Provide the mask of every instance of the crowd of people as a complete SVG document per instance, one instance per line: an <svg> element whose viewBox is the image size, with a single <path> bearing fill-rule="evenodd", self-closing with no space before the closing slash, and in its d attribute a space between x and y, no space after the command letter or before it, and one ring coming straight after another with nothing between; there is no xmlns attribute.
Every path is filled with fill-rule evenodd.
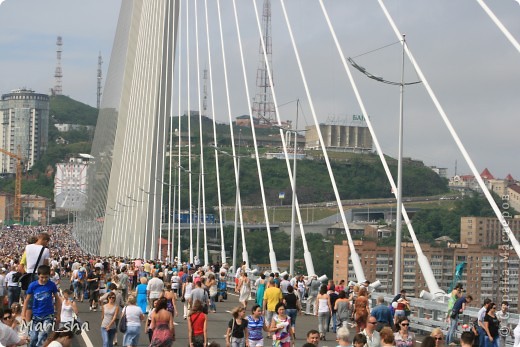
<svg viewBox="0 0 520 347"><path fill-rule="evenodd" d="M208 317L217 311L219 302L228 299L227 283L230 278L235 278L234 292L238 298L227 325L222 327L227 346L240 347L257 347L271 344L275 347L288 347L296 345L298 315L316 316L316 328L306 332L306 347L318 346L320 342L327 340L327 333L332 332L339 346L374 347L388 346L411 347L416 344L416 338L410 328L410 303L404 290L394 297L390 306L377 296L375 305L371 305L369 283L322 282L316 275L307 278L302 275L291 277L286 274L266 273L252 279L245 263L232 274L227 264L214 264L210 266L171 262L91 256L82 252L74 240L69 226L55 225L44 227L15 227L1 231L0 244L0 295L3 315L0 324L0 346L70 346L75 333L81 332L78 303L87 302L89 310L100 314L100 328L103 347L112 347L120 342L124 346L138 346L143 331L148 336L149 346L172 346L175 340L175 319L186 319L189 347L218 346L208 340L208 324L217 324ZM515 336L515 347L520 346L520 328L512 329L506 301L499 306L487 299L478 314L478 319L462 335L460 342L461 346L505 347L504 330ZM462 285L457 285L450 295L447 318L448 334L437 328L421 342L426 347L439 347L453 343L460 316L472 301L471 295L463 295ZM117 341L117 331L123 333L123 341ZM252 291L257 295L251 299Z"/></svg>

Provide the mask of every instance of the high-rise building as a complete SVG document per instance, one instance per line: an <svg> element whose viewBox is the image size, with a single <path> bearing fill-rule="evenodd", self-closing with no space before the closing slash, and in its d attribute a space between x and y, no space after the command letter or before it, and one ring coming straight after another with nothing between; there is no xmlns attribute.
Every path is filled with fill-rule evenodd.
<svg viewBox="0 0 520 347"><path fill-rule="evenodd" d="M460 282L477 303L481 303L485 298L489 298L496 302L508 301L512 310L517 311L519 302L519 260L514 251L510 249L509 244L500 245L496 248L487 247L477 244L439 243L438 245L422 244L422 250L429 261L434 275L440 288L447 292L453 281L457 265L464 263L464 270ZM355 240L354 245L360 258L366 278L370 281L379 280L382 285L377 289L381 292L392 293L393 287L394 259L395 248L391 246L377 246L376 241L363 241ZM428 290L425 280L419 266L415 249L412 243L402 243L401 254L401 282L399 287L406 290L410 296L419 297L421 290ZM343 245L334 245L333 279L337 283L342 279L356 282L356 278L350 258L350 250L347 241L343 241Z"/></svg>
<svg viewBox="0 0 520 347"><path fill-rule="evenodd" d="M25 167L29 168L33 166L36 160L38 160L46 149L48 144L49 104L49 96L44 94L40 94L28 89L23 88L11 91L11 93L3 94L0 101L0 118L2 121L0 131L0 147L5 150L16 154L20 154L24 159ZM0 154L0 169L2 173L15 173L16 167L16 159L10 157L4 154Z"/></svg>
<svg viewBox="0 0 520 347"><path fill-rule="evenodd" d="M69 211L79 211L84 210L87 200L87 177L89 164L93 157L87 154L79 154L79 158L70 158L68 163L61 163L57 164L54 185L54 192L56 208Z"/></svg>
<svg viewBox="0 0 520 347"><path fill-rule="evenodd" d="M460 238L462 244L477 244L486 247L499 245L509 241L500 222L496 217L461 217ZM505 218L511 230L518 240L520 237L520 218Z"/></svg>

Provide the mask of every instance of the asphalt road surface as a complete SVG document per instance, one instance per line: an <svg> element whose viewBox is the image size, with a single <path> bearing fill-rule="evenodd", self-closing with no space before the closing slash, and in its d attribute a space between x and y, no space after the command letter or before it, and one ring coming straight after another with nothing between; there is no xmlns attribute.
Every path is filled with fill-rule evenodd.
<svg viewBox="0 0 520 347"><path fill-rule="evenodd" d="M208 342L214 341L225 347L225 335L227 324L231 318L230 311L238 305L238 296L232 295L228 295L228 301L217 303L217 313L210 313L208 317ZM74 346L89 347L98 347L102 346L102 340L100 331L101 317L100 309L96 312L89 311L88 302L78 303L79 314L80 320L89 324L90 331L84 333L80 336L75 337ZM306 341L306 332L312 329L318 329L318 322L317 317L313 316L299 315L296 321L296 346L302 346ZM178 316L175 319L176 327L175 325L176 341L173 345L182 346L188 346L188 334L187 321L183 319L182 303L179 299L176 304L180 311ZM326 336L327 341L321 341L320 346L336 346L335 335L331 330ZM148 336L145 332L143 322L143 327L138 346L149 346ZM118 332L117 337L118 342L117 346L121 346L123 341L123 334ZM264 342L267 347L272 344L266 337L264 332ZM248 307L247 314L254 304L252 300L248 302ZM356 332L352 328L351 337Z"/></svg>

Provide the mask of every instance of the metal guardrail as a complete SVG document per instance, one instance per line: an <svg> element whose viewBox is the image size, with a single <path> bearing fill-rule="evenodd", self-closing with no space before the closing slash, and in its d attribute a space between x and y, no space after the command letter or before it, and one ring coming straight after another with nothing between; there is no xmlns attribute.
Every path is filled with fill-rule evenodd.
<svg viewBox="0 0 520 347"><path fill-rule="evenodd" d="M447 303L437 302L414 298L408 298L411 307L410 326L413 330L422 334L429 335L433 329L440 328L446 336L449 326L447 320ZM461 325L470 324L477 318L479 308L467 307L459 320L459 326L456 334L459 338L462 332ZM371 294L371 304L375 305L376 297L383 296L386 304L390 304L395 295L375 292ZM520 322L520 315L515 313L510 313L509 323L513 328ZM514 340L510 335L506 339L506 343L509 347L513 345Z"/></svg>
<svg viewBox="0 0 520 347"><path fill-rule="evenodd" d="M409 317L410 321L410 326L414 331L423 335L430 335L431 331L436 328L440 328L446 336L449 326L447 319L447 303L431 301L418 298L409 298L411 309L411 313ZM480 308L468 307L461 316L459 320L459 326L456 334L458 338L462 332L462 325L467 324L471 324L476 318ZM370 298L371 307L375 307L377 297L383 296L386 304L390 304L395 295L390 295L385 293L373 292ZM510 313L509 322L513 329L520 322L520 315L515 313ZM235 286L234 276L229 274L226 281L228 290L234 290ZM249 276L252 284L251 295L254 299L256 293L256 289L253 284L256 280L257 276ZM513 346L514 339L509 335L506 339L506 346Z"/></svg>

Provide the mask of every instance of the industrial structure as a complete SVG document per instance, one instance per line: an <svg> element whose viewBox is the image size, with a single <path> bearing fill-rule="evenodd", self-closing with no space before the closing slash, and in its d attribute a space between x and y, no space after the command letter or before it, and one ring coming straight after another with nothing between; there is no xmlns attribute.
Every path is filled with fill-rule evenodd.
<svg viewBox="0 0 520 347"><path fill-rule="evenodd" d="M359 152L371 152L373 147L372 138L368 127L364 126L352 126L329 124L320 124L320 129L322 134L325 147L329 150L336 151ZM311 150L320 148L318 132L315 126L307 126L305 136L306 140L305 149Z"/></svg>
<svg viewBox="0 0 520 347"><path fill-rule="evenodd" d="M102 65L103 61L102 59L101 52L99 52L98 60L97 79L97 108L100 109L101 102L102 88Z"/></svg>
<svg viewBox="0 0 520 347"><path fill-rule="evenodd" d="M62 79L63 75L61 65L61 59L63 42L61 36L57 36L56 47L56 56L57 60L54 78L55 76L55 85L53 89L52 90L52 94L55 95L62 95L63 90L62 89Z"/></svg>
<svg viewBox="0 0 520 347"><path fill-rule="evenodd" d="M264 0L262 18L263 39L265 46L266 53L264 57L264 51L261 39L259 47L259 65L257 70L256 83L256 96L255 96L252 108L252 116L259 120L260 124L276 124L276 118L275 109L269 76L268 66L272 68L272 49L271 26L271 0ZM271 77L273 76L270 70Z"/></svg>
<svg viewBox="0 0 520 347"><path fill-rule="evenodd" d="M0 118L2 121L0 129L0 147L4 150L18 155L18 150L20 150L20 155L25 161L26 169L30 169L47 148L48 142L49 106L49 95L36 93L32 90L23 88L11 91L11 93L2 95L0 102ZM2 173L16 173L17 162L15 158L4 155L0 155L0 169Z"/></svg>

